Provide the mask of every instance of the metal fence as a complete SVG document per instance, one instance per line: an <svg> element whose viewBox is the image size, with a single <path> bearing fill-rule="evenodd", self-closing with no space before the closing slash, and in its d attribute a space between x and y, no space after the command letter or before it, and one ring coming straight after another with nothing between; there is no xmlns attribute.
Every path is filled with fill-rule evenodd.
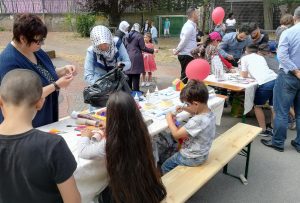
<svg viewBox="0 0 300 203"><path fill-rule="evenodd" d="M81 10L83 6L84 0L0 0L0 14L5 14L26 13L76 13L76 12Z"/></svg>

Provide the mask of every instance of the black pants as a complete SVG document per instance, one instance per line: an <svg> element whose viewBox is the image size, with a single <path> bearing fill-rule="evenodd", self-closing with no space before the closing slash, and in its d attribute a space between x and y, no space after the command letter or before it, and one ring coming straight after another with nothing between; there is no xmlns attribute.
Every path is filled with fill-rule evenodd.
<svg viewBox="0 0 300 203"><path fill-rule="evenodd" d="M185 71L187 66L189 62L191 62L194 58L188 55L178 55L178 59L181 65L181 76L180 78L183 82L184 83L186 84L188 80L188 77L187 79Z"/></svg>
<svg viewBox="0 0 300 203"><path fill-rule="evenodd" d="M129 86L132 90L133 91L140 91L139 88L140 74L128 74L128 78L129 78L128 82Z"/></svg>

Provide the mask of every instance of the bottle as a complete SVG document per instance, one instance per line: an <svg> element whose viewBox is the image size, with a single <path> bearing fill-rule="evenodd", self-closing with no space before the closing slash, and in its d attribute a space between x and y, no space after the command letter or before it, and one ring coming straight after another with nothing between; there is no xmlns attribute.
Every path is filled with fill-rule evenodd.
<svg viewBox="0 0 300 203"><path fill-rule="evenodd" d="M212 65L214 69L215 73L214 72L217 81L223 81L224 79L224 74L223 65L221 60L219 56L217 55L215 55L212 60Z"/></svg>

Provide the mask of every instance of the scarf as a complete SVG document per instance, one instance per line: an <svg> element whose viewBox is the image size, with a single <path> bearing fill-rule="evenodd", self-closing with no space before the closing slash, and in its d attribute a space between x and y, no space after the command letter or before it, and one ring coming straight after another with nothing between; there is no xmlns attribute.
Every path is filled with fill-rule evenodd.
<svg viewBox="0 0 300 203"><path fill-rule="evenodd" d="M110 31L107 27L100 25L99 26L95 26L92 30L90 34L90 38L93 46L93 50L96 54L97 58L97 62L103 64L104 66L104 62L101 58L101 55L105 58L107 66L115 66L115 61L114 59L115 55L117 52L118 51L113 40L113 37ZM109 44L109 48L107 51L103 51L97 47L101 44L105 44L103 43Z"/></svg>

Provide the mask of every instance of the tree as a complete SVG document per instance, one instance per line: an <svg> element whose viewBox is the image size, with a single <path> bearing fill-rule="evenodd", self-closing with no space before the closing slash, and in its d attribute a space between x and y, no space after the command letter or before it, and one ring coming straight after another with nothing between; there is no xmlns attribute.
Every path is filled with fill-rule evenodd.
<svg viewBox="0 0 300 203"><path fill-rule="evenodd" d="M273 0L263 0L264 14L264 29L268 30L272 30L273 28L273 3L272 5Z"/></svg>
<svg viewBox="0 0 300 203"><path fill-rule="evenodd" d="M111 26L117 26L120 21L121 17L121 16L125 11L127 8L140 9L142 9L141 10L149 5L149 0L86 0L85 4L84 5L85 9L89 12L97 13L102 12L108 16L109 22ZM159 0L150 0L154 3Z"/></svg>

